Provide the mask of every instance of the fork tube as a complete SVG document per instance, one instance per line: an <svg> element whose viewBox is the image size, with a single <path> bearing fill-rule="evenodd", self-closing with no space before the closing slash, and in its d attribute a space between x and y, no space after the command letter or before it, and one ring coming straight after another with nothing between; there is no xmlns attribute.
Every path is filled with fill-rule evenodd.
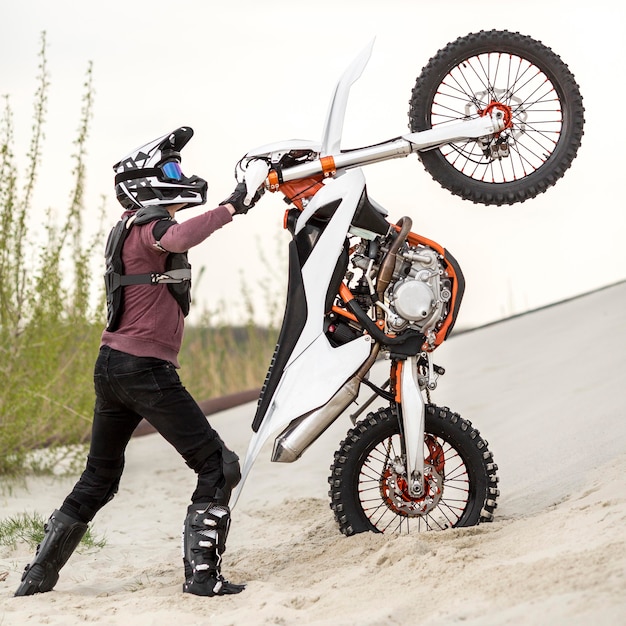
<svg viewBox="0 0 626 626"><path fill-rule="evenodd" d="M417 378L417 356L411 356L401 363L400 382L401 391L400 396L400 403L405 445L407 477L409 493L415 497L421 497L424 492L423 472L424 468L424 437L425 407Z"/></svg>

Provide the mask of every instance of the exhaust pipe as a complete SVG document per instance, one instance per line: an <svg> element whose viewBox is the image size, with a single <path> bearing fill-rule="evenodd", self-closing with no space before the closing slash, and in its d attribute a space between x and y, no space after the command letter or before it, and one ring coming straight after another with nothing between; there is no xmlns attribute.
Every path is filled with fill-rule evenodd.
<svg viewBox="0 0 626 626"><path fill-rule="evenodd" d="M370 355L353 377L345 383L323 407L294 419L276 439L271 460L274 462L289 463L296 461L304 452L337 418L358 396L361 382L376 360L380 346L377 342L372 349Z"/></svg>

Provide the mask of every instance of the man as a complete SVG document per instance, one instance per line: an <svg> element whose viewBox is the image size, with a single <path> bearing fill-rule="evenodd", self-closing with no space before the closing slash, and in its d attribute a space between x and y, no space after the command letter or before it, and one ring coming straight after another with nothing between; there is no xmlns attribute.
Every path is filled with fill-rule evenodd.
<svg viewBox="0 0 626 626"><path fill-rule="evenodd" d="M180 152L194 133L190 127L182 127L135 150L114 166L117 198L126 211L110 233L106 248L107 323L93 375L96 396L90 448L85 470L59 510L54 511L45 527L45 535L32 562L26 567L16 597L50 591L59 579L59 572L81 540L94 516L117 492L124 465L124 451L137 425L144 417L177 450L198 478L184 524L184 592L204 596L241 593L245 586L227 582L221 572L221 561L230 524L229 498L240 477L238 456L227 448L178 377L178 355L183 337L184 318L189 311L191 271L186 252L232 220L232 215L245 214L263 194L261 189L247 205L245 184L238 184L233 194L218 207L179 224L173 219L177 211L206 203L207 182L196 176L187 177L182 173Z"/></svg>

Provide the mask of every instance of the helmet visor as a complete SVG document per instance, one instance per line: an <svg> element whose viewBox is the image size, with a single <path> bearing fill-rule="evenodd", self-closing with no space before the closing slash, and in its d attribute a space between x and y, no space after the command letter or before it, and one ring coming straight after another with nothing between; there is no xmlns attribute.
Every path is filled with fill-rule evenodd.
<svg viewBox="0 0 626 626"><path fill-rule="evenodd" d="M181 181L184 177L182 171L181 166L179 162L175 160L171 160L162 164L160 168L163 174L164 180L169 181Z"/></svg>

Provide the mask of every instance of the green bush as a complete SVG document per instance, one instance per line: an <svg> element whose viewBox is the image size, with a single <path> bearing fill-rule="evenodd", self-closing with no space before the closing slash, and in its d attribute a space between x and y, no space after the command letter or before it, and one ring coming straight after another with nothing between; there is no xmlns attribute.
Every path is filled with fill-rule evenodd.
<svg viewBox="0 0 626 626"><path fill-rule="evenodd" d="M203 325L186 328L184 341L180 356L181 370L181 380L198 401L261 387L274 350L277 333L272 329L267 329L252 325L241 327L223 326L219 325L213 326Z"/></svg>
<svg viewBox="0 0 626 626"><path fill-rule="evenodd" d="M36 447L85 441L90 428L92 405L91 363L101 334L100 306L90 306L91 267L90 260L103 235L101 227L88 244L84 242L82 220L86 143L93 102L92 67L88 67L83 103L73 159L74 186L62 225L57 225L48 210L43 243L35 239L33 223L42 211L33 205L32 199L40 165L49 82L46 64L46 42L44 33L41 41L39 73L35 96L34 119L25 170L20 178L14 152L13 121L9 98L5 96L5 104L0 124L0 358L0 474L10 474L22 469L28 452Z"/></svg>
<svg viewBox="0 0 626 626"><path fill-rule="evenodd" d="M44 527L46 520L38 513L23 513L15 516L0 520L0 545L14 549L18 543L24 543L33 549L42 542L45 534ZM106 544L106 539L103 537L95 537L91 525L81 540L81 547L86 549L97 548L103 548Z"/></svg>

